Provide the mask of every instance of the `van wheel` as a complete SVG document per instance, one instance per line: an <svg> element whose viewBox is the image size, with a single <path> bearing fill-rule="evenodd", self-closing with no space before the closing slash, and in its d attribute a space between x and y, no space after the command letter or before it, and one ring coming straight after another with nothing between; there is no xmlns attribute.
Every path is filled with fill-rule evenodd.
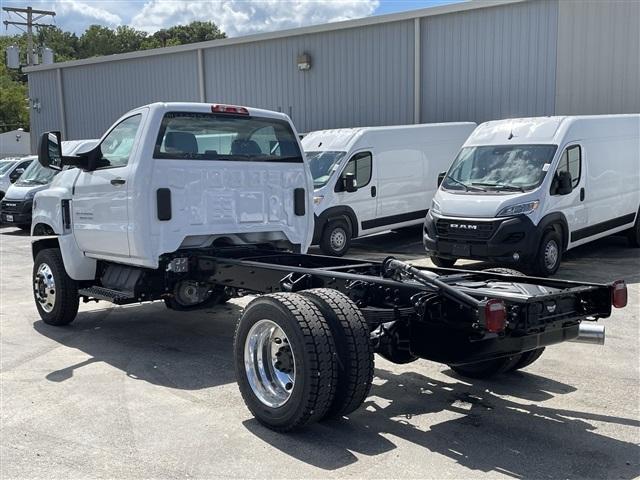
<svg viewBox="0 0 640 480"><path fill-rule="evenodd" d="M507 372L513 369L518 363L522 357L521 355L517 354L517 355L490 360L474 363L454 366L449 364L449 366L453 371L462 376L477 379L483 379L492 377L492 376Z"/></svg>
<svg viewBox="0 0 640 480"><path fill-rule="evenodd" d="M560 265L562 257L562 246L563 244L561 235L554 230L548 230L543 236L536 257L533 261L531 268L533 274L542 277L546 277L556 273Z"/></svg>
<svg viewBox="0 0 640 480"><path fill-rule="evenodd" d="M274 430L282 432L294 430L317 421L324 417L331 407L335 395L338 373L335 344L328 324L321 312L308 298L296 293L277 293L258 297L247 306L237 326L234 341L234 361L238 385L245 404L259 422Z"/></svg>
<svg viewBox="0 0 640 480"><path fill-rule="evenodd" d="M639 210L633 227L627 231L627 235L628 241L630 246L636 248L640 248L640 210Z"/></svg>
<svg viewBox="0 0 640 480"><path fill-rule="evenodd" d="M320 248L324 254L334 256L341 256L346 253L350 246L352 234L352 229L347 221L341 219L330 221L324 228L320 244Z"/></svg>
<svg viewBox="0 0 640 480"><path fill-rule="evenodd" d="M59 249L42 249L35 257L33 271L33 292L37 310L42 320L49 325L62 326L71 323L76 317L79 305L77 282L69 277L65 270L63 260Z"/></svg>
<svg viewBox="0 0 640 480"><path fill-rule="evenodd" d="M430 259L432 263L438 267L445 268L452 268L455 264L457 260L458 259L453 259L445 258L433 255L434 256L430 256Z"/></svg>
<svg viewBox="0 0 640 480"><path fill-rule="evenodd" d="M322 288L299 292L315 304L327 321L335 342L338 358L338 381L334 400L326 416L331 417L339 417L347 415L357 409L364 401L368 395L370 390L374 372L374 357L368 325L361 311L351 299L341 292L332 289Z"/></svg>

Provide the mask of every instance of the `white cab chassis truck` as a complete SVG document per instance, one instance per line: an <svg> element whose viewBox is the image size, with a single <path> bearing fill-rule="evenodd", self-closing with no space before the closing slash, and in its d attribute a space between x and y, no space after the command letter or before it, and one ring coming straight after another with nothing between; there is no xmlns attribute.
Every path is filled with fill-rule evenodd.
<svg viewBox="0 0 640 480"><path fill-rule="evenodd" d="M563 252L608 235L625 232L632 246L640 247L640 114L588 116L523 118L488 122L480 125L467 140L441 183L425 221L424 244L436 265L450 268L458 258L464 258L495 261L527 269L539 276L552 275L559 269Z"/></svg>
<svg viewBox="0 0 640 480"><path fill-rule="evenodd" d="M546 346L570 340L602 344L605 329L591 322L610 315L612 306L625 307L627 291L624 281L596 284L527 278L509 270L472 271L416 268L391 258L377 262L305 254L313 233L312 179L295 130L287 115L250 108L216 104L158 103L135 109L118 119L91 151L71 156L62 155L60 132L42 134L38 161L45 167L64 170L50 188L36 194L34 207L33 292L37 309L45 324L64 326L74 321L81 301L108 301L118 305L160 300L173 310L188 310L223 303L233 295L256 295L243 312L235 333L234 356L238 384L245 403L258 420L274 430L289 431L326 418L346 415L357 409L368 395L373 375L374 352L398 364L423 358L447 364L460 374L479 378L523 368L539 358Z"/></svg>
<svg viewBox="0 0 640 480"><path fill-rule="evenodd" d="M319 245L323 252L329 255L342 256L347 252L352 238L422 224L436 189L438 173L448 168L461 146L475 128L475 122L365 127L316 131L308 133L301 142L314 180L314 213L315 223L313 243Z"/></svg>

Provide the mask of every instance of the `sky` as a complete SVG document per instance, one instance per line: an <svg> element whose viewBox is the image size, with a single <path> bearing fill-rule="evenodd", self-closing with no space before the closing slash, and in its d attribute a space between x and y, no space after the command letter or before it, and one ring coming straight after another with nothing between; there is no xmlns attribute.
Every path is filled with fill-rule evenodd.
<svg viewBox="0 0 640 480"><path fill-rule="evenodd" d="M35 0L31 1L1 0L2 6L31 7L35 9L50 10L57 12L54 21L50 17L42 18L42 22L52 23L63 29L80 34L91 24L100 24L111 28L124 24L151 33L163 28L198 20L215 22L230 37L285 29L315 24L320 24L453 3L461 0L189 0L185 1L167 0ZM2 31L2 35L19 33L15 26ZM3 11L3 19L19 20L15 14L8 15Z"/></svg>

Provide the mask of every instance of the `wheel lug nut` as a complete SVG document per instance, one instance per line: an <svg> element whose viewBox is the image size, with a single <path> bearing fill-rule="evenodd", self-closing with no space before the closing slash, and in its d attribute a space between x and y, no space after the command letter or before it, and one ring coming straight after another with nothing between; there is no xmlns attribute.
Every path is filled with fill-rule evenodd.
<svg viewBox="0 0 640 480"><path fill-rule="evenodd" d="M277 344L281 344L282 342L282 340L278 337L277 336L274 340L275 343Z"/></svg>
<svg viewBox="0 0 640 480"><path fill-rule="evenodd" d="M291 390L293 386L294 385L290 382L289 382L285 385L285 389L287 390Z"/></svg>

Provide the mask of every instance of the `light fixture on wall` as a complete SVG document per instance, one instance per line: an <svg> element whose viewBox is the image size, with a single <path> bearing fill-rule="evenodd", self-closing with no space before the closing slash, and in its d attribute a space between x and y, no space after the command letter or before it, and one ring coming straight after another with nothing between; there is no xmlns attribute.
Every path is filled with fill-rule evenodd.
<svg viewBox="0 0 640 480"><path fill-rule="evenodd" d="M31 101L31 108L37 112L40 113L41 109L41 104L39 99L37 98L33 98L35 99L30 99Z"/></svg>
<svg viewBox="0 0 640 480"><path fill-rule="evenodd" d="M303 53L297 56L297 64L298 70L303 71L309 70L311 67L311 56L307 53Z"/></svg>

